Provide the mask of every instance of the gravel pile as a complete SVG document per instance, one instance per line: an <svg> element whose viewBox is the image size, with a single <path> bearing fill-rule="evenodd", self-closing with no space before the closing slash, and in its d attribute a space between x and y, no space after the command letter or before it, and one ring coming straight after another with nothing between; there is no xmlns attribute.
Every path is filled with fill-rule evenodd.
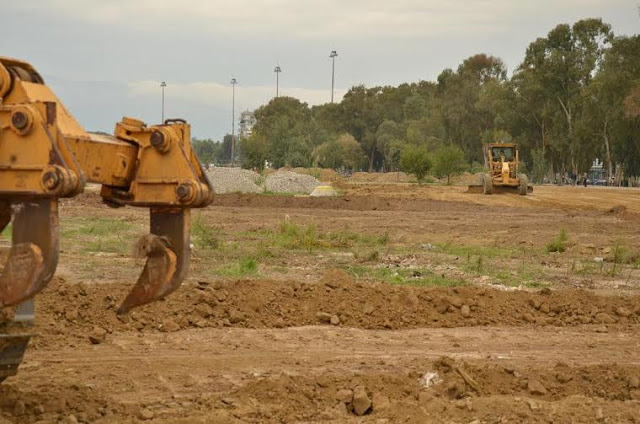
<svg viewBox="0 0 640 424"><path fill-rule="evenodd" d="M257 184L261 181L261 176L256 172L239 168L227 168L217 167L207 171L208 177L212 184L215 193L221 194L238 192L247 193L253 193L262 192L264 188Z"/></svg>
<svg viewBox="0 0 640 424"><path fill-rule="evenodd" d="M317 179L312 176L288 171L278 171L269 175L268 175L265 181L266 189L271 192L278 193L304 194L309 195L320 183Z"/></svg>

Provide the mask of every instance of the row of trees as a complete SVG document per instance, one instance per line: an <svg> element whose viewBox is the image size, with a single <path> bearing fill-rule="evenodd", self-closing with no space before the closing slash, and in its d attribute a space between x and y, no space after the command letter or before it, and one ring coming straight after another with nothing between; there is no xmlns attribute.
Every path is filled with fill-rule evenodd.
<svg viewBox="0 0 640 424"><path fill-rule="evenodd" d="M526 165L535 180L557 172L579 175L587 171L595 158L603 158L608 174L640 175L640 36L616 37L608 24L599 19L584 19L572 25L560 24L528 46L523 61L509 78L504 63L496 57L480 53L465 60L455 69L445 69L434 82L424 81L392 87L352 86L340 103L311 106L290 97L276 98L255 111L257 120L253 136L239 142L239 154L245 166L260 168L266 159L273 166L321 166L335 168L378 170L393 170L404 168L407 152L423 152L434 158L446 151L461 155L465 164L483 165L482 143L492 141L516 141L519 145ZM217 160L225 161L230 139L218 144Z"/></svg>

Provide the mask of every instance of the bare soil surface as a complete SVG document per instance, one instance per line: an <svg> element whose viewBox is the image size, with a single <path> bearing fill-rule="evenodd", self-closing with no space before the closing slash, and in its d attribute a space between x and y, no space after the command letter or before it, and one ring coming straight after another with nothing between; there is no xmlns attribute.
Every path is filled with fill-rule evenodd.
<svg viewBox="0 0 640 424"><path fill-rule="evenodd" d="M32 342L19 374L0 385L0 423L248 423L549 423L640 423L640 278L635 253L640 252L638 191L611 189L536 187L532 197L470 195L461 187L420 187L412 185L368 183L343 187L344 197L328 198L228 194L218 196L213 206L194 213L194 248L190 276L181 289L163 301L145 306L119 318L114 312L143 266L130 257L129 247L146 226L146 210L103 208L96 193L88 193L61 204L61 256L58 275L37 298L37 321ZM564 253L546 253L546 246L564 228L569 235Z"/></svg>

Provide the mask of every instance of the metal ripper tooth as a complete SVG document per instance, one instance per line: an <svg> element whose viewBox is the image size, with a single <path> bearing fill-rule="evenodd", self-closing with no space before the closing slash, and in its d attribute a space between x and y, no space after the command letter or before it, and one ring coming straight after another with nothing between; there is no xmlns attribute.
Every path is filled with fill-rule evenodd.
<svg viewBox="0 0 640 424"><path fill-rule="evenodd" d="M14 205L16 209L13 227L12 246L9 253L9 257L0 276L0 306L12 306L31 298L43 289L51 279L57 266L58 252L58 228L57 199L41 199Z"/></svg>
<svg viewBox="0 0 640 424"><path fill-rule="evenodd" d="M30 243L23 243L12 246L10 251L9 258L0 277L0 306L14 306L38 292L38 280L44 270L42 252L38 246Z"/></svg>
<svg viewBox="0 0 640 424"><path fill-rule="evenodd" d="M136 283L117 311L118 314L125 314L134 308L163 298L178 288L185 277L189 259L189 209L183 209L164 211L151 209L151 234L143 236L137 242L134 250L135 256L147 258L144 268Z"/></svg>

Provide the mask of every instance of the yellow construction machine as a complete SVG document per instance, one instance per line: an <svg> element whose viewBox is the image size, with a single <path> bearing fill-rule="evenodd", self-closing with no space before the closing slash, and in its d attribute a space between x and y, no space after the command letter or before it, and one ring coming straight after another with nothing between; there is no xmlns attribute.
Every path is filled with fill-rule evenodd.
<svg viewBox="0 0 640 424"><path fill-rule="evenodd" d="M528 184L528 179L526 175L518 172L520 164L520 158L518 146L514 143L489 143L485 145L485 157L489 172L481 174L479 184L469 186L469 192L480 192L488 195L498 192L518 192L521 196L533 192L533 187Z"/></svg>
<svg viewBox="0 0 640 424"><path fill-rule="evenodd" d="M86 182L101 183L101 196L105 204L113 207L134 206L150 208L150 233L139 240L136 248L146 256L145 266L137 282L121 304L118 313L123 314L135 307L163 298L178 288L185 276L188 267L190 248L190 208L204 207L212 202L213 190L192 148L190 141L190 126L183 119L168 119L159 125L147 125L139 120L126 117L116 124L114 136L98 135L86 132L71 115L31 65L21 61L0 57L0 233L13 219L12 244L0 276L0 316L10 317L0 324L0 381L16 373L30 338L28 327L33 324L35 313L34 298L54 276L58 258L58 199L82 193Z"/></svg>

